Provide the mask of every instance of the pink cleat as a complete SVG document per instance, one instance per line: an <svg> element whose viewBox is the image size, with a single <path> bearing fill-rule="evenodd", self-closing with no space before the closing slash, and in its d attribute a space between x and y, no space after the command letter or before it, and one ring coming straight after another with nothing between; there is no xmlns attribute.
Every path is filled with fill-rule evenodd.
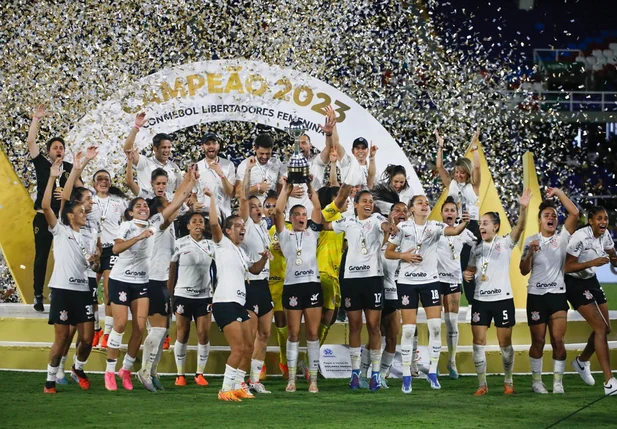
<svg viewBox="0 0 617 429"><path fill-rule="evenodd" d="M119 369L118 375L121 379L122 381L122 385L125 390L132 391L133 387L131 379L131 372L123 369Z"/></svg>
<svg viewBox="0 0 617 429"><path fill-rule="evenodd" d="M111 372L105 372L104 381L105 379L105 388L109 391L116 391L117 389L117 385L115 375L115 373Z"/></svg>

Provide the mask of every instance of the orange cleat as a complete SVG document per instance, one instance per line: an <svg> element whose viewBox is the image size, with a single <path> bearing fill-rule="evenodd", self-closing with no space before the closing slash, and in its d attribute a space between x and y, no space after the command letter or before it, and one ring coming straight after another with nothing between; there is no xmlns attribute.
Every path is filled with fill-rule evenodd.
<svg viewBox="0 0 617 429"><path fill-rule="evenodd" d="M474 394L474 396L482 396L487 394L488 393L488 389L486 385L482 386L480 386Z"/></svg>
<svg viewBox="0 0 617 429"><path fill-rule="evenodd" d="M195 377L195 383L201 386L208 386L208 381L204 378L203 374L197 374Z"/></svg>
<svg viewBox="0 0 617 429"><path fill-rule="evenodd" d="M243 382L241 385L240 389L234 390L233 389L233 393L237 398L244 399L254 399L255 397L250 391L247 385Z"/></svg>
<svg viewBox="0 0 617 429"><path fill-rule="evenodd" d="M44 388L44 393L47 394L57 394L55 382L46 382Z"/></svg>
<svg viewBox="0 0 617 429"><path fill-rule="evenodd" d="M507 395L513 395L516 393L514 389L513 384L504 384L504 394Z"/></svg>
<svg viewBox="0 0 617 429"><path fill-rule="evenodd" d="M279 363L279 368L281 372L282 376L282 377L284 380L288 380L289 376L289 370L287 365Z"/></svg>
<svg viewBox="0 0 617 429"><path fill-rule="evenodd" d="M102 339L100 345L101 348L106 349L107 347L109 334L103 334Z"/></svg>
<svg viewBox="0 0 617 429"><path fill-rule="evenodd" d="M80 386L83 390L88 390L90 387L90 383L89 379L83 370L77 370L74 364L71 368L72 372L72 378L78 382Z"/></svg>
<svg viewBox="0 0 617 429"><path fill-rule="evenodd" d="M97 330L95 330L92 343L92 347L97 347L99 344L103 335L103 330L101 329Z"/></svg>
<svg viewBox="0 0 617 429"><path fill-rule="evenodd" d="M179 375L176 377L175 384L177 386L185 386L187 385L185 376L183 375Z"/></svg>
<svg viewBox="0 0 617 429"><path fill-rule="evenodd" d="M167 335L164 341L163 346L163 350L168 350L170 346L170 337L171 336Z"/></svg>
<svg viewBox="0 0 617 429"><path fill-rule="evenodd" d="M265 363L262 367L259 377L259 381L265 381L267 378L266 370L266 366Z"/></svg>
<svg viewBox="0 0 617 429"><path fill-rule="evenodd" d="M234 391L229 390L231 391L219 391L218 395L218 399L223 401L240 402L242 400L235 396Z"/></svg>

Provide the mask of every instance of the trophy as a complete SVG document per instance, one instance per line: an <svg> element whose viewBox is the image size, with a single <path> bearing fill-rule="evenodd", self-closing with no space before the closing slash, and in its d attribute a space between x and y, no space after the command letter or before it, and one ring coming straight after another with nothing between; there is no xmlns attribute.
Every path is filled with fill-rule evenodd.
<svg viewBox="0 0 617 429"><path fill-rule="evenodd" d="M309 164L306 158L301 154L299 144L301 136L305 133L306 129L301 121L291 121L289 126L286 130L289 135L294 139L294 152L290 159L288 166L288 170L287 183L296 184L305 184L309 182Z"/></svg>

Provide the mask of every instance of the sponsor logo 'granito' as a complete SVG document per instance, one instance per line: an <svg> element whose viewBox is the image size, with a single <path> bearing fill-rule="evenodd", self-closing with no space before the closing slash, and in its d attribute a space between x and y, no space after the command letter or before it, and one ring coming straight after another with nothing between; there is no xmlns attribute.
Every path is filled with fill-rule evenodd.
<svg viewBox="0 0 617 429"><path fill-rule="evenodd" d="M439 272L439 276L442 277L448 277L450 278L455 277L451 274L453 273L449 273Z"/></svg>
<svg viewBox="0 0 617 429"><path fill-rule="evenodd" d="M311 269L308 270L303 270L295 271L294 274L297 278L299 276L303 276L312 275L316 273Z"/></svg>
<svg viewBox="0 0 617 429"><path fill-rule="evenodd" d="M126 270L124 274L128 276L145 276L146 274L146 272L144 271L136 271Z"/></svg>
<svg viewBox="0 0 617 429"><path fill-rule="evenodd" d="M86 284L88 281L86 279L76 278L70 277L69 280L70 283Z"/></svg>
<svg viewBox="0 0 617 429"><path fill-rule="evenodd" d="M537 288L552 288L557 286L557 284L556 282L553 282L549 283L538 283L534 286Z"/></svg>
<svg viewBox="0 0 617 429"><path fill-rule="evenodd" d="M359 266L349 266L348 269L350 271L357 271L370 270L371 267L368 265L363 265Z"/></svg>
<svg viewBox="0 0 617 429"><path fill-rule="evenodd" d="M480 295L496 295L502 293L502 290L500 289L492 289L490 290L480 290Z"/></svg>
<svg viewBox="0 0 617 429"><path fill-rule="evenodd" d="M422 278L427 277L427 274L425 273L421 273L407 272L406 274L405 272L405 277Z"/></svg>

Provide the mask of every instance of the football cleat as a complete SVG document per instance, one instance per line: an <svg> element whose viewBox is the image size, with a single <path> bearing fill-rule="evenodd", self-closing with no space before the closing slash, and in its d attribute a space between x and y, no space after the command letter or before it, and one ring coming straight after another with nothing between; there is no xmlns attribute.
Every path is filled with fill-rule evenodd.
<svg viewBox="0 0 617 429"><path fill-rule="evenodd" d="M270 394L271 392L267 390L263 384L259 382L255 382L257 383L249 383L249 389L254 392L256 393L263 394Z"/></svg>
<svg viewBox="0 0 617 429"><path fill-rule="evenodd" d="M131 372L127 370L121 369L118 371L118 375L121 379L123 388L126 390L131 391L133 390L133 387L131 377Z"/></svg>
<svg viewBox="0 0 617 429"><path fill-rule="evenodd" d="M73 380L77 382L83 390L88 390L90 387L90 383L89 379L83 370L76 370L74 364L71 369L71 376Z"/></svg>
<svg viewBox="0 0 617 429"><path fill-rule="evenodd" d="M142 370L141 370L136 373L137 378L148 391L152 392L156 392L156 388L153 383L151 375Z"/></svg>
<svg viewBox="0 0 617 429"><path fill-rule="evenodd" d="M111 372L105 372L105 377L104 375L105 383L105 388L109 391L116 391L117 389L117 384L116 382L115 373Z"/></svg>
<svg viewBox="0 0 617 429"><path fill-rule="evenodd" d="M427 377L428 380L431 388L437 390L441 389L441 386L438 380L438 377L436 373L429 373Z"/></svg>
<svg viewBox="0 0 617 429"><path fill-rule="evenodd" d="M474 396L482 396L487 394L488 392L488 387L485 385L481 386L480 386L474 394Z"/></svg>
<svg viewBox="0 0 617 429"><path fill-rule="evenodd" d="M208 381L204 378L203 374L197 374L195 377L195 383L201 386L208 386Z"/></svg>
<svg viewBox="0 0 617 429"><path fill-rule="evenodd" d="M532 385L532 389L534 393L543 394L547 394L549 393L544 384L540 381L533 381Z"/></svg>
<svg viewBox="0 0 617 429"><path fill-rule="evenodd" d="M183 375L179 375L176 377L175 384L177 386L185 386L187 385L185 376Z"/></svg>
<svg viewBox="0 0 617 429"><path fill-rule="evenodd" d="M403 380L401 389L404 394L411 394L412 392L412 377L410 376L403 376Z"/></svg>
<svg viewBox="0 0 617 429"><path fill-rule="evenodd" d="M235 396L234 391L229 390L231 391L219 391L218 395L218 399L223 401L238 402L242 402L240 401L242 400Z"/></svg>

